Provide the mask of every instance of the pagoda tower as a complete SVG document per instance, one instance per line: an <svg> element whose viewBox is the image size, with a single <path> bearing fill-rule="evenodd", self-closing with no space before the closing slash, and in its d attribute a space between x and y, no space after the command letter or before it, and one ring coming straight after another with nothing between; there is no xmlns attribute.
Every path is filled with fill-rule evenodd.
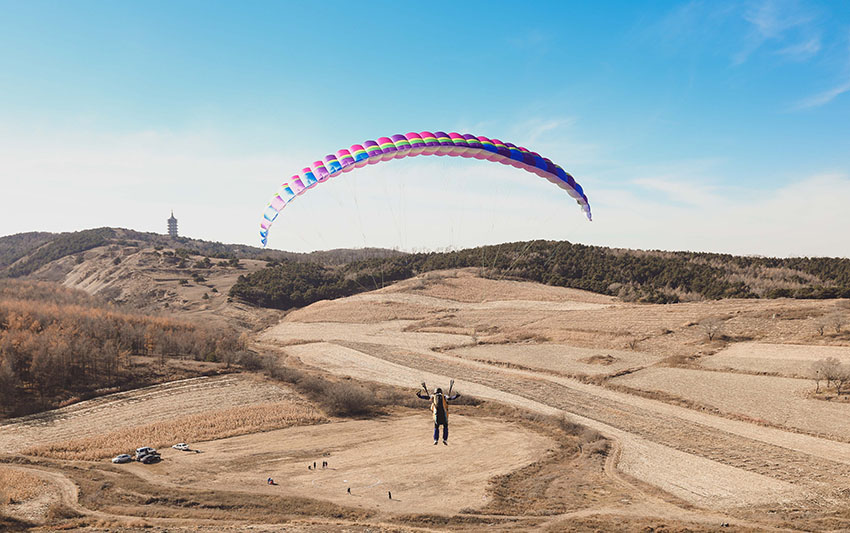
<svg viewBox="0 0 850 533"><path fill-rule="evenodd" d="M171 216L167 221L168 227L168 235L173 238L178 237L177 219L174 217L172 209Z"/></svg>

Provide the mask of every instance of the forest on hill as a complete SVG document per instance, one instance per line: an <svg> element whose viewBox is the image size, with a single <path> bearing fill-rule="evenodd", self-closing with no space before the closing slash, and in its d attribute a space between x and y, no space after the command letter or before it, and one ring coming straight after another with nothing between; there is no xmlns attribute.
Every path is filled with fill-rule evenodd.
<svg viewBox="0 0 850 533"><path fill-rule="evenodd" d="M19 280L0 280L0 415L15 416L53 407L96 394L104 388L121 389L146 385L154 378L148 369L136 369L132 357L142 355L156 358L161 368L172 358L211 362L237 362L245 356L243 339L234 331L208 328L184 321L148 315L119 308L81 291L66 288L56 284Z"/></svg>
<svg viewBox="0 0 850 533"><path fill-rule="evenodd" d="M270 261L303 261L332 266L364 259L403 255L397 251L375 248L353 249L340 249L302 253L266 249L238 244L226 244L183 237L172 238L167 235L141 232L127 229L106 227L58 234L39 232L23 233L0 238L0 278L18 278L28 276L49 263L69 256L73 256L100 246L114 244L124 246L171 248L181 250L190 254L219 259L258 259Z"/></svg>
<svg viewBox="0 0 850 533"><path fill-rule="evenodd" d="M530 241L478 247L459 251L409 254L355 261L336 267L307 262L282 261L257 272L241 276L230 292L230 296L258 306L285 309L299 307L324 299L338 298L370 290L429 271L453 268L478 268L484 277L532 281L550 285L581 289L619 297L626 301L661 303L728 298L850 298L850 258L767 258L691 252L639 251L573 244L566 241Z"/></svg>

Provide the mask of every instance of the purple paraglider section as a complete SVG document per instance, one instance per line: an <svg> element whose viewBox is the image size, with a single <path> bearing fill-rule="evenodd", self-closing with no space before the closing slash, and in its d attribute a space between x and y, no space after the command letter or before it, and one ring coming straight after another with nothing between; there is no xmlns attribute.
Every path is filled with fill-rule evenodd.
<svg viewBox="0 0 850 533"><path fill-rule="evenodd" d="M418 133L398 134L365 141L327 156L302 170L301 175L295 175L282 185L263 211L260 227L261 244L266 247L269 230L280 212L293 200L316 185L345 172L371 164L420 155L430 155L472 158L500 163L530 172L547 180L569 194L581 208L588 220L592 220L589 202L581 186L563 168L537 153L510 143L481 136L466 134L422 131Z"/></svg>

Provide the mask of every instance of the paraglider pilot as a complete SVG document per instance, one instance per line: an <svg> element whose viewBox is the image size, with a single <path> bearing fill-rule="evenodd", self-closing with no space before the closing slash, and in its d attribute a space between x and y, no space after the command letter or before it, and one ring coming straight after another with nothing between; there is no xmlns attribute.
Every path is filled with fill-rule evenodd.
<svg viewBox="0 0 850 533"><path fill-rule="evenodd" d="M459 393L449 396L444 395L441 388L437 388L433 394L429 394L423 382L424 395L418 390L416 394L419 399L431 400L431 408L434 419L434 432L433 436L435 446L439 442L439 426L443 425L443 443L447 446L448 430L448 420L447 416L448 402L457 399L460 395Z"/></svg>

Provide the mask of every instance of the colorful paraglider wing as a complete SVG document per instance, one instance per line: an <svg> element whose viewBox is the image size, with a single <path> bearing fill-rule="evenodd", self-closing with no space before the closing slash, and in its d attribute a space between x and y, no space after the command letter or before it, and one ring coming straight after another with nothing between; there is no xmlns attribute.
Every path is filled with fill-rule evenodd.
<svg viewBox="0 0 850 533"><path fill-rule="evenodd" d="M467 134L422 131L417 133L398 134L352 145L327 156L302 169L301 173L290 178L271 200L263 212L260 231L261 244L267 246L269 230L283 208L296 197L330 178L353 169L387 160L422 155L459 156L496 162L522 169L546 179L565 191L578 203L588 220L592 219L590 205L582 188L569 173L549 159L527 149L495 139Z"/></svg>

